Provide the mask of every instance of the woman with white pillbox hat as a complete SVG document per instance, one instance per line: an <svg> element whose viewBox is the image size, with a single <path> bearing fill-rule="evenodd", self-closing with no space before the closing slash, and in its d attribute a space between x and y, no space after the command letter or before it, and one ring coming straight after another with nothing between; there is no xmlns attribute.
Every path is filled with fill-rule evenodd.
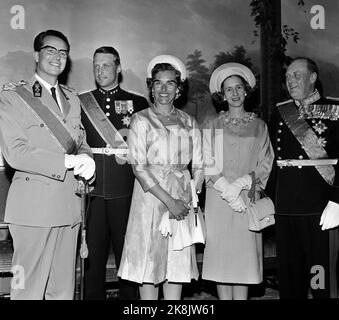
<svg viewBox="0 0 339 320"><path fill-rule="evenodd" d="M274 156L266 124L253 113L245 112L244 105L246 97L255 86L256 82L255 77L250 69L240 63L226 63L217 68L211 75L209 86L213 99L217 102L227 103L228 111L223 111L214 119L208 122L207 129L211 129L211 137L204 134L203 149L205 164L206 196L205 211L207 234L203 264L202 278L208 280L216 282L219 299L247 299L249 284L256 284L261 282L263 276L262 235L248 230L248 219L246 213L246 208L250 201L249 194L251 187L254 192L255 199L259 199L259 190L264 189L271 170Z"/></svg>
<svg viewBox="0 0 339 320"><path fill-rule="evenodd" d="M152 59L147 68L147 83L150 93L150 99L153 104L148 108L133 115L131 122L128 140L131 161L134 173L136 177L124 247L118 275L120 277L140 284L140 299L145 300L158 300L159 286L163 285L164 299L177 300L181 298L182 283L188 282L199 277L196 260L194 243L190 234L190 219L193 213L190 206L191 198L191 176L186 166L192 161L192 172L196 188L200 191L203 180L203 168L201 138L196 120L191 116L175 107L174 102L182 93L186 78L186 68L181 60L171 55L161 55Z"/></svg>

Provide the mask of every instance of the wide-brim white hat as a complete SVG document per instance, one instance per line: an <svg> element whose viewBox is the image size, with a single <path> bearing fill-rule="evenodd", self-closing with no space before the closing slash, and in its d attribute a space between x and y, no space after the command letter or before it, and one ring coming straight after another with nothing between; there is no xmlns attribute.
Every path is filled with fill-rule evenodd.
<svg viewBox="0 0 339 320"><path fill-rule="evenodd" d="M247 81L251 88L254 88L256 81L255 77L252 71L247 67L239 63L235 63L226 63L220 66L216 69L213 72L210 79L209 86L210 91L212 94L216 92L221 92L221 86L224 80L229 77L233 75L238 75L242 77Z"/></svg>
<svg viewBox="0 0 339 320"><path fill-rule="evenodd" d="M185 81L187 75L186 74L186 68L184 64L181 60L174 56L170 55L160 55L155 57L149 62L149 63L147 67L147 77L150 78L152 77L151 72L155 65L161 63L166 63L171 64L174 68L180 72L182 81Z"/></svg>

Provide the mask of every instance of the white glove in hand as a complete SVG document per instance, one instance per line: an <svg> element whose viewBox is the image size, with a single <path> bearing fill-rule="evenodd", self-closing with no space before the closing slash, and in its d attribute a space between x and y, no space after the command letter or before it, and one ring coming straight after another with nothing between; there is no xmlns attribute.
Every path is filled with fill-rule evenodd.
<svg viewBox="0 0 339 320"><path fill-rule="evenodd" d="M228 203L229 205L234 211L239 212L245 212L246 208L247 208L243 200L239 195L238 198Z"/></svg>
<svg viewBox="0 0 339 320"><path fill-rule="evenodd" d="M219 192L223 193L225 189L226 189L229 184L225 177L221 176L223 177L221 177L215 182L213 186L215 190L219 191Z"/></svg>
<svg viewBox="0 0 339 320"><path fill-rule="evenodd" d="M93 159L86 154L70 155L65 154L65 167L69 169L74 169L74 175L78 175L83 178L87 180L91 179L93 177L95 170L95 163Z"/></svg>
<svg viewBox="0 0 339 320"><path fill-rule="evenodd" d="M322 214L320 221L320 226L322 226L321 230L325 230L337 227L339 224L339 204L335 203L336 202L329 201Z"/></svg>
<svg viewBox="0 0 339 320"><path fill-rule="evenodd" d="M159 226L159 230L163 236L163 237L167 237L168 234L172 235L171 224L169 218L169 211L166 211L162 216L161 222L160 222Z"/></svg>
<svg viewBox="0 0 339 320"><path fill-rule="evenodd" d="M236 200L240 193L243 189L248 189L250 188L252 184L252 180L250 176L246 175L239 178L229 185L222 193L222 198L229 202Z"/></svg>

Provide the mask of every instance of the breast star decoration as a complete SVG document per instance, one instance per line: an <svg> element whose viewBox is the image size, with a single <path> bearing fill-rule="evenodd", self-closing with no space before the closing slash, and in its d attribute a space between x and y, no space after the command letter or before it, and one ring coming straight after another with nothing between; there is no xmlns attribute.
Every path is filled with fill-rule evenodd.
<svg viewBox="0 0 339 320"><path fill-rule="evenodd" d="M320 119L318 122L313 125L314 130L320 135L328 129L328 128Z"/></svg>
<svg viewBox="0 0 339 320"><path fill-rule="evenodd" d="M128 127L129 127L131 120L131 118L127 115L122 118L123 125L127 126Z"/></svg>

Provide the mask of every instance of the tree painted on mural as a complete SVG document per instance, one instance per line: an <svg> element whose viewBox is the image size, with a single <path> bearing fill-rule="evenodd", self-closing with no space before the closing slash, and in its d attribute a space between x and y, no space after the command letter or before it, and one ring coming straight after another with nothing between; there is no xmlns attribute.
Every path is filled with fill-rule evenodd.
<svg viewBox="0 0 339 320"><path fill-rule="evenodd" d="M289 63L290 57L286 55L286 49L289 39L297 43L299 39L299 34L294 28L284 24L282 27L280 34L274 34L272 38L275 41L271 42L272 51L272 55L278 58L281 63L284 64ZM259 28L263 28L264 31L270 33L273 29L274 20L273 22L274 17L271 16L266 2L271 0L252 0L250 4L251 10L251 15L254 19L255 25L255 29L253 33L255 37L259 37ZM305 6L305 1L301 0L297 0L297 6Z"/></svg>
<svg viewBox="0 0 339 320"><path fill-rule="evenodd" d="M253 69L253 64L250 57L246 57L246 49L241 45L238 46L235 46L233 50L232 51L220 52L219 53L215 55L215 59L213 64L212 67L212 71L214 70L221 65L225 63L234 62L240 63L246 66L251 69Z"/></svg>

